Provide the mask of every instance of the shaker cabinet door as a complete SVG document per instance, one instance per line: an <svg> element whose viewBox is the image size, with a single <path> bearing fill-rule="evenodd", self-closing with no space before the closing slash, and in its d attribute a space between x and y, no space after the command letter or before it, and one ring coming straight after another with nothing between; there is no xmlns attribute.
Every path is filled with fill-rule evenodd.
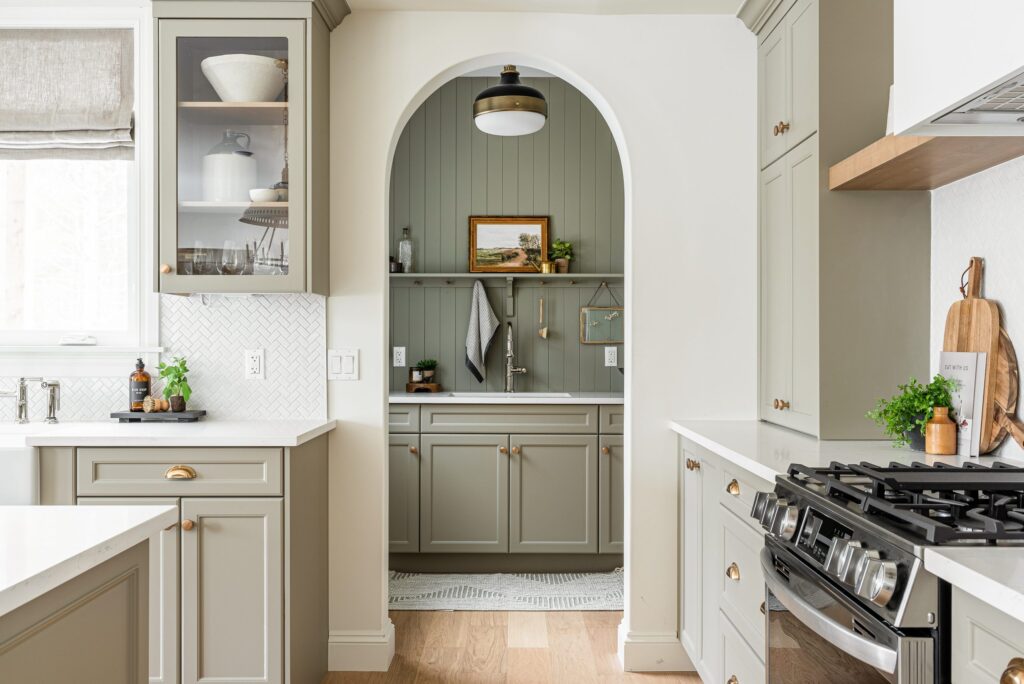
<svg viewBox="0 0 1024 684"><path fill-rule="evenodd" d="M780 414L777 403L789 396L792 371L792 286L793 270L790 180L784 158L761 172L760 265L760 307L761 375L761 416L770 421Z"/></svg>
<svg viewBox="0 0 1024 684"><path fill-rule="evenodd" d="M779 125L787 121L790 115L789 96L788 52L789 48L784 20L769 35L759 48L758 62L759 78L759 111L758 116L761 153L761 168L766 167L777 159L785 152L787 139L785 134L779 129Z"/></svg>
<svg viewBox="0 0 1024 684"><path fill-rule="evenodd" d="M604 435L600 439L599 470L599 500L598 504L599 524L599 553L624 554L624 445L622 436Z"/></svg>
<svg viewBox="0 0 1024 684"><path fill-rule="evenodd" d="M679 528L681 537L679 541L680 561L680 634L683 645L692 662L700 668L703 661L702 604L702 567L700 561L702 553L702 490L701 477L704 467L690 443L679 440L679 453L680 491L682 499L679 509L680 515Z"/></svg>
<svg viewBox="0 0 1024 684"><path fill-rule="evenodd" d="M419 552L419 517L420 477L419 435L411 434L390 434L389 439L389 552Z"/></svg>

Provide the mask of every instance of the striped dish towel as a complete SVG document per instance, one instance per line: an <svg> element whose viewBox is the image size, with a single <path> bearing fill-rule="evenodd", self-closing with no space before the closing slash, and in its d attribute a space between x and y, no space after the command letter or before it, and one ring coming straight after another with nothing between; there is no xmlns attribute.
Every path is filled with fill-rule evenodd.
<svg viewBox="0 0 1024 684"><path fill-rule="evenodd" d="M489 303L484 285L479 279L474 284L471 300L471 309L466 339L466 354L465 365L479 382L483 382L486 376L486 368L485 359L487 351L500 324Z"/></svg>

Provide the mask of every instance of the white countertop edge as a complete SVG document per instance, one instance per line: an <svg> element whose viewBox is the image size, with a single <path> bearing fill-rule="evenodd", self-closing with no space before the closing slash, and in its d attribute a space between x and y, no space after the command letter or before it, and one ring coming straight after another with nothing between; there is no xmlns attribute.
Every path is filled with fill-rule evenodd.
<svg viewBox="0 0 1024 684"><path fill-rule="evenodd" d="M72 554L60 561L8 586L0 587L0 617L7 614L151 537L179 520L177 506L140 506L135 508L152 509L152 515L129 527L117 530L110 536ZM5 551L11 551L11 545L0 539L0 543L7 547ZM58 508L81 509L76 506L64 506ZM57 508L48 506L34 508Z"/></svg>
<svg viewBox="0 0 1024 684"><path fill-rule="evenodd" d="M736 465L768 482L774 482L779 472L759 462L731 449L699 432L693 430L674 420L669 422L670 428L678 434L710 450Z"/></svg>
<svg viewBox="0 0 1024 684"><path fill-rule="evenodd" d="M624 405L624 396L620 393L571 393L571 397L536 397L526 393L514 393L508 396L478 397L453 397L449 392L433 393L419 393L411 394L399 392L389 394L389 404L436 404L459 405Z"/></svg>
<svg viewBox="0 0 1024 684"><path fill-rule="evenodd" d="M924 549L924 565L926 570L965 592L1018 620L1024 615L1024 577L1014 570L1006 572L1005 564L1009 561L1016 566L1024 565L1024 547L987 547L981 548L959 547L939 547ZM980 569L959 561L954 556L961 552L974 556L973 561L982 565ZM1006 580L1013 578L1016 583L1010 584L994 576L999 574L1006 575ZM997 553L1000 557L988 559L988 555Z"/></svg>
<svg viewBox="0 0 1024 684"><path fill-rule="evenodd" d="M298 447L336 428L337 420L308 420L252 421L222 421L210 420L193 423L151 423L127 424L107 422L48 425L18 426L21 430L9 433L0 433L6 443L16 439L31 447L113 447L124 446L147 447Z"/></svg>

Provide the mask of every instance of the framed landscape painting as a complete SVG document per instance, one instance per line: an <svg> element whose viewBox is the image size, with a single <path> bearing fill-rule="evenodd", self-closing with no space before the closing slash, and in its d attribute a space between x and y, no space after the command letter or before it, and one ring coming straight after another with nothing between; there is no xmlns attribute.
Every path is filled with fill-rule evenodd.
<svg viewBox="0 0 1024 684"><path fill-rule="evenodd" d="M471 216L469 220L470 254L469 272L505 272L510 273L539 272L548 252L548 217L501 217Z"/></svg>

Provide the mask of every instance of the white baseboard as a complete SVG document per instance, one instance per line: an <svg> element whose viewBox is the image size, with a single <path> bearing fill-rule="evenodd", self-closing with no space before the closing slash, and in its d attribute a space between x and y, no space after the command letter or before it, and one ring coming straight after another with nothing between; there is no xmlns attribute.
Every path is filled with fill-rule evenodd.
<svg viewBox="0 0 1024 684"><path fill-rule="evenodd" d="M329 636L328 651L328 670L335 672L358 671L387 671L395 653L395 632L393 624L389 618L384 632L331 631Z"/></svg>
<svg viewBox="0 0 1024 684"><path fill-rule="evenodd" d="M632 672L694 672L695 668L676 634L644 634L628 633L624 624L619 624L619 657L625 671Z"/></svg>

